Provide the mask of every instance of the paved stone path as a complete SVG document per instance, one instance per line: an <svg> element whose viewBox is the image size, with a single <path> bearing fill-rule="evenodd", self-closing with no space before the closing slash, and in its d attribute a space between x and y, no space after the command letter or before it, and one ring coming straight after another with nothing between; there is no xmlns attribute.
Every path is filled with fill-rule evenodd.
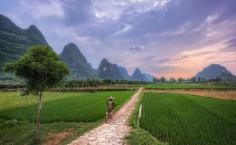
<svg viewBox="0 0 236 145"><path fill-rule="evenodd" d="M142 92L143 88L140 88L125 105L123 105L119 111L118 111L113 115L113 119L107 124L103 124L100 126L81 136L69 144L70 145L125 145L124 138L128 134L131 129L131 128L128 124L129 117L131 116L136 104L138 101L138 97L141 92Z"/></svg>

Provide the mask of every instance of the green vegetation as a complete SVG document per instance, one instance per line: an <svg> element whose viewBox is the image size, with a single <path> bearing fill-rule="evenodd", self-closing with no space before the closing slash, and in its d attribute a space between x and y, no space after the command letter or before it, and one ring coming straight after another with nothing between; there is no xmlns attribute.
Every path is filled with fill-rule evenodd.
<svg viewBox="0 0 236 145"><path fill-rule="evenodd" d="M59 61L59 57L55 52L51 50L49 46L45 45L36 45L31 48L18 59L12 62L7 63L4 67L4 71L13 73L17 76L26 80L26 89L25 94L27 94L31 93L37 96L38 100L38 107L37 111L36 118L35 143L38 144L40 143L40 118L42 106L42 101L43 93L46 89L58 86L59 82L61 82L68 73L69 75L69 70L66 65L62 62ZM33 109L36 111L34 108L27 108L29 109Z"/></svg>
<svg viewBox="0 0 236 145"><path fill-rule="evenodd" d="M142 98L141 96L138 104L137 104L133 113L130 119L130 125L131 125L133 129L131 133L126 138L129 145L168 145L163 143L160 142L147 131L143 129L140 128L137 121L137 117L139 112L138 112L139 110L140 102L142 102Z"/></svg>
<svg viewBox="0 0 236 145"><path fill-rule="evenodd" d="M56 122L60 121L75 122L73 121L80 122L92 122L101 119L105 116L106 106L106 100L109 95L115 96L115 101L118 107L131 96L133 92L131 91L127 91L121 92L117 91L115 92L111 91L109 92L82 93L64 92L65 93L57 92L49 92L45 93L44 105L42 109L41 120L43 122ZM19 96L19 93L11 92L0 92L0 117L5 119L9 119L26 120L33 122L35 121L36 99L32 96Z"/></svg>
<svg viewBox="0 0 236 145"><path fill-rule="evenodd" d="M236 90L236 83L148 83L135 81L117 80L92 80L86 79L88 80L71 81L67 81L61 84L59 89L63 90L67 89L90 88L117 88L121 88L126 89L131 88L136 89L140 87L144 87L148 89L222 89L220 90L232 89ZM24 83L9 83L9 81L1 81L0 79L0 89L15 89L25 87Z"/></svg>
<svg viewBox="0 0 236 145"><path fill-rule="evenodd" d="M230 83L152 83L154 84L149 84L137 85L137 87L140 86L142 86L149 89L236 89L236 84Z"/></svg>
<svg viewBox="0 0 236 145"><path fill-rule="evenodd" d="M102 92L97 92L91 93L85 92L81 93L71 92L46 92L43 100L44 104L42 111L41 118L43 123L41 125L41 138L43 142L48 141L48 133L56 133L67 130L73 128L72 134L68 137L61 143L67 143L78 136L99 124L103 120L105 116L106 100L109 95L115 96L115 101L117 105L117 109L126 101L128 101L129 97L134 93L131 91L110 91L108 92L104 91ZM33 140L35 115L36 105L36 99L33 95L25 96L20 96L20 92L0 92L0 129L1 127L0 136L0 144L34 144Z"/></svg>
<svg viewBox="0 0 236 145"><path fill-rule="evenodd" d="M165 145L163 144L162 144L155 139L151 134L150 136L150 133L142 129L137 129L133 130L129 136L127 136L128 143L131 145Z"/></svg>
<svg viewBox="0 0 236 145"><path fill-rule="evenodd" d="M30 145L35 145L34 140L35 127L35 123L32 123L28 121L19 121L12 119L14 120L5 120L1 119L0 122L0 144L3 145L9 145L7 144L14 145L25 145L23 144ZM54 134L59 134L62 132L66 132L71 130L70 134L64 138L63 138L57 143L62 144L66 144L70 142L86 132L100 124L100 122L83 123L81 122L56 122L52 123L42 123L41 126L41 132L40 136L42 143L46 143L52 139L51 135ZM54 139L59 138L61 137L55 135Z"/></svg>
<svg viewBox="0 0 236 145"><path fill-rule="evenodd" d="M140 121L140 127L148 131L155 137L159 140L166 142L172 145L236 145L235 133L236 135L236 101L219 100L219 99L201 97L192 95L177 94L155 93L145 93L143 97L142 106L143 106L142 113L142 117Z"/></svg>

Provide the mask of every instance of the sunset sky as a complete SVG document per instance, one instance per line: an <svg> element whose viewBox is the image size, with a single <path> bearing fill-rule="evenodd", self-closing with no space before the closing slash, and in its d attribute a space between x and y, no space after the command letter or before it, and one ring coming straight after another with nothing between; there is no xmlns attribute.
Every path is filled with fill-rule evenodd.
<svg viewBox="0 0 236 145"><path fill-rule="evenodd" d="M144 71L159 77L163 76L168 77L191 77L204 67L212 63L216 63L221 64L228 68L232 73L236 74L236 0L0 0L0 13L10 18L15 23L22 28L26 28L33 24L37 26L46 38L48 42L58 54L60 53L65 45L71 41L78 45L80 49L94 68L97 68L101 59L105 57L110 61L126 67L131 74L136 67Z"/></svg>

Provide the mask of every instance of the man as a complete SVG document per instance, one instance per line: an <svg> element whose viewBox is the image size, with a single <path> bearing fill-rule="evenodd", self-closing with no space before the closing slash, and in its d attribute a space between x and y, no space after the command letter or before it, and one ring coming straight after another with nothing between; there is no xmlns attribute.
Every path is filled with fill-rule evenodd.
<svg viewBox="0 0 236 145"><path fill-rule="evenodd" d="M114 99L111 95L107 100L107 114L106 112L107 116L106 121L107 123L109 119L112 119L112 112L116 105L114 102Z"/></svg>

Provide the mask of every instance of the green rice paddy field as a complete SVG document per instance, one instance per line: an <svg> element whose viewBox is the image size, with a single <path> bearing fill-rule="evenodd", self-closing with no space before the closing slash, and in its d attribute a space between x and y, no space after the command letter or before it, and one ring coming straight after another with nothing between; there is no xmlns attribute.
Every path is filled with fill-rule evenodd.
<svg viewBox="0 0 236 145"><path fill-rule="evenodd" d="M219 89L217 90L231 89L235 90L236 88L236 84L234 83L156 83L154 84L148 84L136 85L136 87L141 87L141 86L146 88L149 89Z"/></svg>
<svg viewBox="0 0 236 145"><path fill-rule="evenodd" d="M75 92L47 92L44 94L43 101L44 101L41 115L42 127L42 133L41 137L44 143L48 140L48 133L55 133L68 130L69 129L73 130L70 136L62 142L66 143L76 137L92 128L96 126L104 119L106 110L106 101L107 97L111 95L115 97L115 99L117 106L116 110L132 96L133 92L131 91L103 91L101 92L88 93L86 92L81 93ZM33 144L34 134L34 126L36 107L36 96L20 96L20 93L16 92L0 92L0 144Z"/></svg>
<svg viewBox="0 0 236 145"><path fill-rule="evenodd" d="M236 145L236 101L222 100L191 95L177 94L157 93L149 92L144 94L141 103L143 107L142 112L142 116L140 122L140 127L146 130L150 133L157 139L162 142L167 143L171 145Z"/></svg>

